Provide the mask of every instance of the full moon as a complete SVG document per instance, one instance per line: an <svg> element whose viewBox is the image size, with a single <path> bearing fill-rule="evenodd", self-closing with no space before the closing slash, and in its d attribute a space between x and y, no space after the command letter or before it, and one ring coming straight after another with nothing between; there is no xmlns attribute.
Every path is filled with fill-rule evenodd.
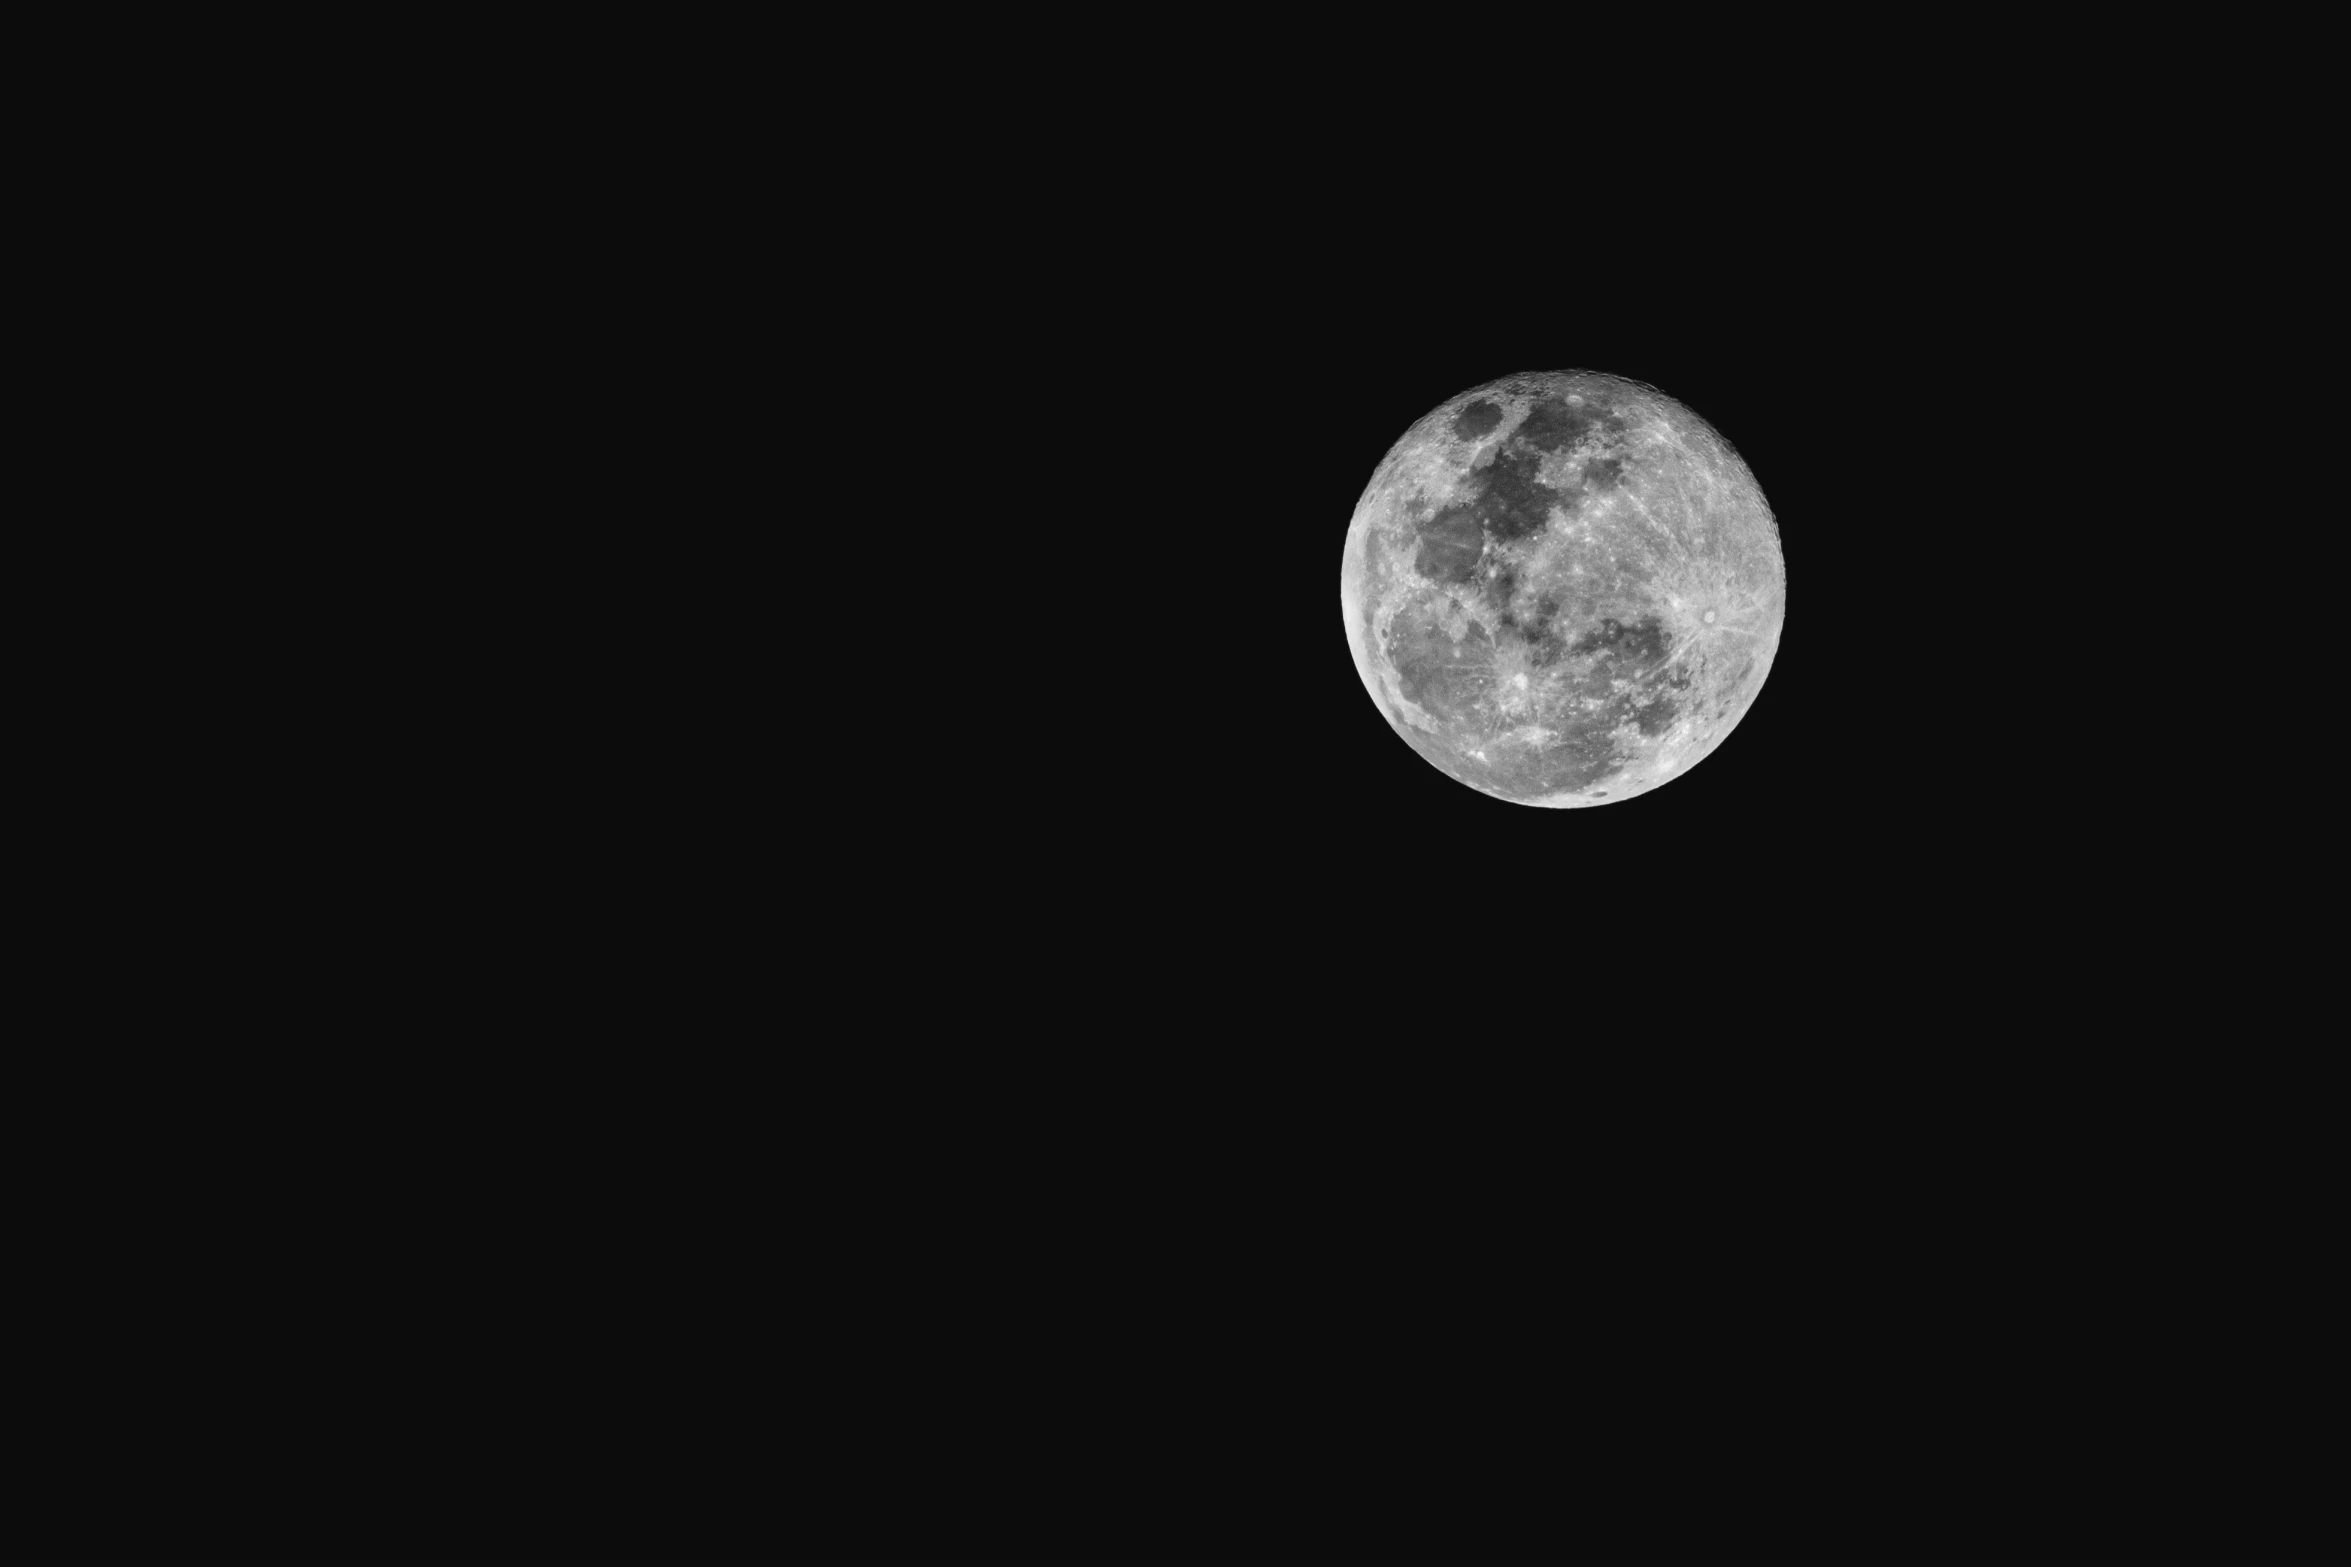
<svg viewBox="0 0 2351 1567"><path fill-rule="evenodd" d="M1342 558L1342 605L1350 648L1366 690L1403 742L1450 778L1499 799L1548 808L1614 803L1647 792L1712 754L1761 690L1784 618L1785 572L1776 528L1756 480L1723 436L1652 387L1582 371L1514 375L1461 394L1421 419L1389 450L1354 511Z"/></svg>

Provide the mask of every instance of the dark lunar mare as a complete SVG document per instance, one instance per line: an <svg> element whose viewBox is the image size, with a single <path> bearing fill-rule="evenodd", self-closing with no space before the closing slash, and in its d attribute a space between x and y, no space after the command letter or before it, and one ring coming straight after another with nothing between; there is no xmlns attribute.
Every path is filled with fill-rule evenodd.
<svg viewBox="0 0 2351 1567"><path fill-rule="evenodd" d="M1576 643L1575 652L1597 655L1590 695L1607 697L1604 707L1593 719L1594 727L1606 731L1630 720L1643 735L1653 737L1670 729L1691 680L1689 669L1673 661L1673 636L1660 619L1651 614L1626 623L1611 618ZM1619 693L1613 687L1621 682L1629 688Z"/></svg>
<svg viewBox="0 0 2351 1567"><path fill-rule="evenodd" d="M1578 497L1572 492L1563 493L1537 481L1540 459L1528 453L1507 450L1498 454L1485 472L1484 485L1476 505L1490 535L1504 542L1514 542L1543 531L1553 506L1573 507Z"/></svg>
<svg viewBox="0 0 2351 1567"><path fill-rule="evenodd" d="M1544 529L1554 506L1572 512L1584 498L1584 489L1548 486L1537 478L1545 453L1557 452L1596 432L1621 435L1628 427L1624 418L1602 405L1575 406L1553 398L1536 404L1502 449L1477 471L1475 494L1420 522L1421 547L1414 566L1432 581L1457 585L1474 575L1477 556L1488 543L1509 544L1532 537ZM1464 407L1454 420L1455 434L1468 440L1497 429L1502 415L1497 406L1481 399ZM1624 462L1610 455L1585 462L1582 471L1584 483L1597 491L1614 488L1623 480Z"/></svg>
<svg viewBox="0 0 2351 1567"><path fill-rule="evenodd" d="M1473 508L1463 505L1450 506L1419 525L1420 547L1414 561L1415 569L1433 581L1454 584L1469 582L1475 575L1483 545L1482 529Z"/></svg>
<svg viewBox="0 0 2351 1567"><path fill-rule="evenodd" d="M1454 418L1453 429L1457 438L1465 440L1479 439L1493 431L1500 423L1503 416L1502 411L1497 405L1480 399L1467 405Z"/></svg>
<svg viewBox="0 0 2351 1567"><path fill-rule="evenodd" d="M1601 654L1604 665L1625 672L1617 676L1653 669L1671 655L1670 635L1662 621L1654 615L1647 615L1628 624L1614 618L1604 618L1598 627L1577 640L1572 650L1579 654Z"/></svg>
<svg viewBox="0 0 2351 1567"><path fill-rule="evenodd" d="M1471 621L1458 643L1434 624L1398 625L1390 634L1388 650L1406 696L1426 711L1449 717L1471 705L1490 674L1492 640L1483 627Z"/></svg>
<svg viewBox="0 0 2351 1567"><path fill-rule="evenodd" d="M1569 647L1554 623L1561 607L1558 597L1545 592L1523 607L1515 603L1516 573L1506 568L1496 572L1490 586L1498 630L1526 645L1528 662L1539 669L1555 664Z"/></svg>
<svg viewBox="0 0 2351 1567"><path fill-rule="evenodd" d="M1539 459L1524 452L1504 451L1484 470L1475 497L1449 506L1419 525L1421 545L1414 567L1434 582L1465 583L1475 574L1478 558L1486 543L1510 544L1529 538L1546 528L1553 506L1573 507L1579 498L1577 492L1562 492L1537 481Z"/></svg>
<svg viewBox="0 0 2351 1567"><path fill-rule="evenodd" d="M1554 452L1579 440L1593 428L1598 419L1592 410L1554 400L1536 404L1513 437L1545 452Z"/></svg>

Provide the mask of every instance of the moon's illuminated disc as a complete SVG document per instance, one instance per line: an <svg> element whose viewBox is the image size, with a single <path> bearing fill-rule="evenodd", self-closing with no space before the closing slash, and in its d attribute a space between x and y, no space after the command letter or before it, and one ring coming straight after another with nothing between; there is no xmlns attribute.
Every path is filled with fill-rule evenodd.
<svg viewBox="0 0 2351 1567"><path fill-rule="evenodd" d="M1506 800L1549 807L1611 803L1645 791L1702 759L1736 724L1763 683L1783 618L1785 577L1777 533L1758 485L1725 439L1657 391L1603 375L1569 372L1513 376L1460 395L1423 418L1389 452L1356 508L1342 559L1342 604L1349 642L1367 690L1399 735L1429 762L1460 782Z"/></svg>

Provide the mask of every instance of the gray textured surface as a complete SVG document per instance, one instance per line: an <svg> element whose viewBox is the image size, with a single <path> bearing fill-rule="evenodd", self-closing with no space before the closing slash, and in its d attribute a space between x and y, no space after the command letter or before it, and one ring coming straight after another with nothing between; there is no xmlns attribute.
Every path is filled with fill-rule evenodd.
<svg viewBox="0 0 2351 1567"><path fill-rule="evenodd" d="M1350 647L1367 691L1402 740L1447 775L1495 797L1544 806L1605 804L1647 791L1701 759L1737 725L1766 676L1784 616L1784 568L1776 529L1759 488L1728 442L1657 390L1585 372L1513 376L1460 394L1418 422L1384 458L1356 509L1342 556L1342 606ZM1465 437L1455 417L1472 402L1500 407L1501 421ZM1495 499L1510 481L1532 477L1537 505L1508 508Z"/></svg>

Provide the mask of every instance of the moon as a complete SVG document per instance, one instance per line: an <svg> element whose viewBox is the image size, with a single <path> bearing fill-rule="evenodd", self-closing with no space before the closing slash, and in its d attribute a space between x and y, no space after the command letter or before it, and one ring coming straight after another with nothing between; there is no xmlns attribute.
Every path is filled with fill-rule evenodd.
<svg viewBox="0 0 2351 1567"><path fill-rule="evenodd" d="M1616 803L1648 792L1709 756L1748 711L1765 680L1784 617L1785 572L1777 529L1756 480L1725 438L1657 389L1595 372L1516 374L1460 394L1421 419L1388 451L1353 513L1342 559L1342 603L1350 649L1366 690L1399 737L1426 762L1467 787L1512 803L1559 808Z"/></svg>

